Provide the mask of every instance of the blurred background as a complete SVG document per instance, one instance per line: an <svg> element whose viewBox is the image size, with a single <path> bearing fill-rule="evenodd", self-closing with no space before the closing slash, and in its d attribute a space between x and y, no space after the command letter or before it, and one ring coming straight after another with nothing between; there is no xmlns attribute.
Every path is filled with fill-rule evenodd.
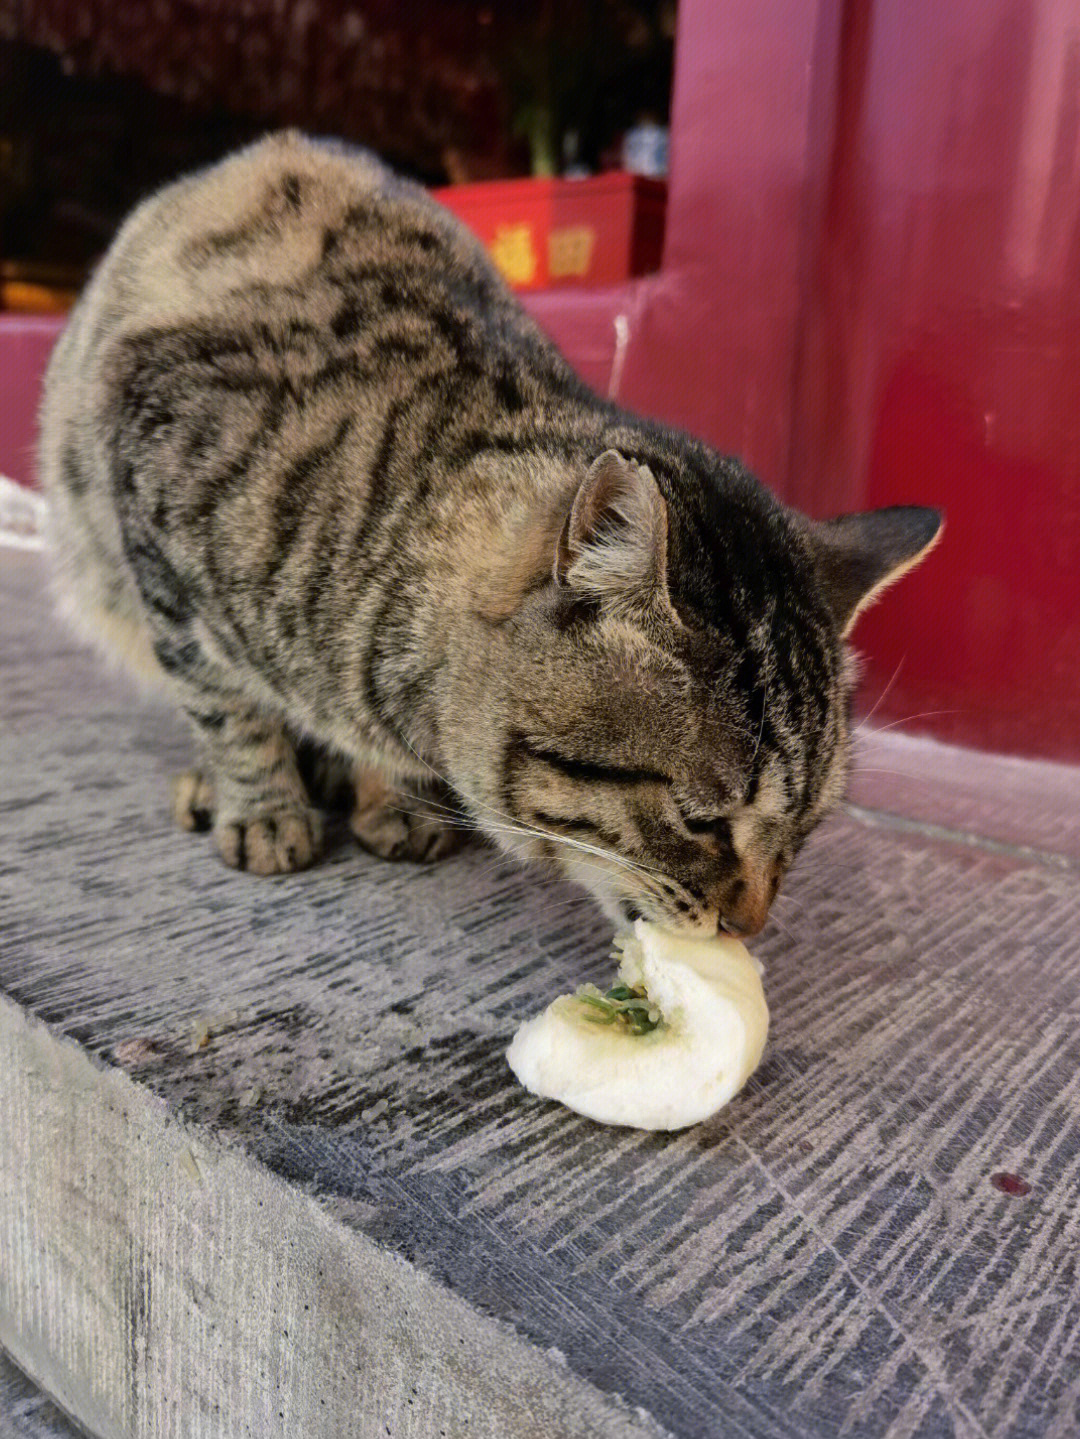
<svg viewBox="0 0 1080 1439"><path fill-rule="evenodd" d="M282 124L369 145L432 189L480 234L523 301L592 385L630 407L683 426L747 463L784 498L815 515L890 503L933 503L947 511L947 535L933 557L862 622L856 640L869 657L864 707L880 722L1009 753L1080 759L1080 6L1068 0L678 0L424 0L162 0L131 7L102 0L0 0L0 474L33 485L33 424L42 371L67 306L128 208L160 183Z"/></svg>

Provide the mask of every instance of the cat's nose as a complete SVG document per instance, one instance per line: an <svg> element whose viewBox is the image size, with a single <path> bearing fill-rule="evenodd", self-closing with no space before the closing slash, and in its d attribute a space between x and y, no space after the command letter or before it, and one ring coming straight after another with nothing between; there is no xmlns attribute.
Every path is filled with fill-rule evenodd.
<svg viewBox="0 0 1080 1439"><path fill-rule="evenodd" d="M730 920L725 916L721 916L718 926L719 931L738 939L748 938L760 932L764 925L765 920L763 916L759 921L755 920L751 927Z"/></svg>
<svg viewBox="0 0 1080 1439"><path fill-rule="evenodd" d="M744 876L727 886L719 898L718 930L739 938L746 938L757 934L764 928L772 895L770 881L763 875Z"/></svg>

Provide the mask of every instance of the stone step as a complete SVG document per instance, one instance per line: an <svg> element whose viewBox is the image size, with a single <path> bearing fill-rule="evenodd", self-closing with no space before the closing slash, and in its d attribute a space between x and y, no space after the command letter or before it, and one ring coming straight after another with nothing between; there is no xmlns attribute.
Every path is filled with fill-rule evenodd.
<svg viewBox="0 0 1080 1439"><path fill-rule="evenodd" d="M5 1439L78 1439L87 1432L78 1427L0 1350L0 1434Z"/></svg>
<svg viewBox="0 0 1080 1439"><path fill-rule="evenodd" d="M607 974L608 929L586 898L477 848L425 869L379 863L337 835L324 862L308 874L264 881L223 868L205 839L170 828L167 778L189 760L180 726L74 647L43 605L41 557L0 550L0 1344L67 1411L102 1439L251 1435L314 1439L612 1436L1063 1436L1075 1432L1080 1403L1080 873L1076 771L972 756L887 734L867 737L855 798L808 846L759 945L774 1024L764 1064L743 1094L713 1121L673 1137L604 1129L518 1089L502 1056L515 1025L556 993Z"/></svg>

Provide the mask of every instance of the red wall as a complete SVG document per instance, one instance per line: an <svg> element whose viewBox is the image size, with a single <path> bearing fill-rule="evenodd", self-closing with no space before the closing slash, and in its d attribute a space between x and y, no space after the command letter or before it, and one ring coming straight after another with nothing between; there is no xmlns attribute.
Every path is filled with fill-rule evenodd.
<svg viewBox="0 0 1080 1439"><path fill-rule="evenodd" d="M0 312L0 474L29 485L33 480L33 457L36 429L36 416L42 377L61 322L53 317L24 316Z"/></svg>
<svg viewBox="0 0 1080 1439"><path fill-rule="evenodd" d="M856 640L868 657L867 705L894 679L873 723L911 717L909 727L984 747L1080 759L1080 6L1073 0L869 0L681 0L665 272L633 290L623 307L633 320L619 397L632 405L685 425L746 460L773 489L814 515L899 502L933 503L947 514L946 537L932 556L861 621ZM587 326L552 297L534 308L573 355L580 336L595 378L602 370L598 336L618 304L587 311Z"/></svg>
<svg viewBox="0 0 1080 1439"><path fill-rule="evenodd" d="M892 0L867 7L869 19L845 27L827 212L813 252L803 356L794 392L792 463L784 490L803 504L880 504L906 498L944 505L948 530L937 554L868 616L859 638L876 658L877 683L906 655L886 707L897 715L936 709L935 731L996 748L1080 758L1080 8L1074 0Z"/></svg>
<svg viewBox="0 0 1080 1439"><path fill-rule="evenodd" d="M747 461L770 486L814 515L896 502L926 502L946 510L947 534L933 556L862 621L856 639L869 658L867 701L871 705L899 668L873 723L914 716L909 727L986 747L1080 760L1080 5L1070 0L723 0L680 0L667 241L662 273L619 289L530 295L528 305L593 385L608 391L615 364L616 316L629 330L617 388L623 402L687 427ZM0 343L0 470L26 476L34 357L44 344L40 322L15 361Z"/></svg>

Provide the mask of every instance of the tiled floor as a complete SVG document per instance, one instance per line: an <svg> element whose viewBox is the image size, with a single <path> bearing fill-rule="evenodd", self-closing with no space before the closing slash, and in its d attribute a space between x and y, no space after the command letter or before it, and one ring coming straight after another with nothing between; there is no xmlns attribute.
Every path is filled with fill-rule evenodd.
<svg viewBox="0 0 1080 1439"><path fill-rule="evenodd" d="M502 1057L515 1023L579 979L604 977L607 932L586 901L484 852L466 852L426 871L379 865L342 842L311 874L266 882L224 870L204 839L172 832L166 816L166 781L188 752L176 722L137 701L60 633L42 606L40 557L0 551L0 990L281 1174L313 1188L331 1213L427 1271L481 1311L498 1316L602 1390L617 1392L676 1436L981 1436L996 1439L1073 1439L1080 1423L1080 773L984 758L887 735L865 739L851 805L814 839L759 946L774 1023L765 1062L742 1097L713 1121L676 1137L605 1130L518 1090ZM189 1044L190 1026L214 1015L209 1044Z"/></svg>

